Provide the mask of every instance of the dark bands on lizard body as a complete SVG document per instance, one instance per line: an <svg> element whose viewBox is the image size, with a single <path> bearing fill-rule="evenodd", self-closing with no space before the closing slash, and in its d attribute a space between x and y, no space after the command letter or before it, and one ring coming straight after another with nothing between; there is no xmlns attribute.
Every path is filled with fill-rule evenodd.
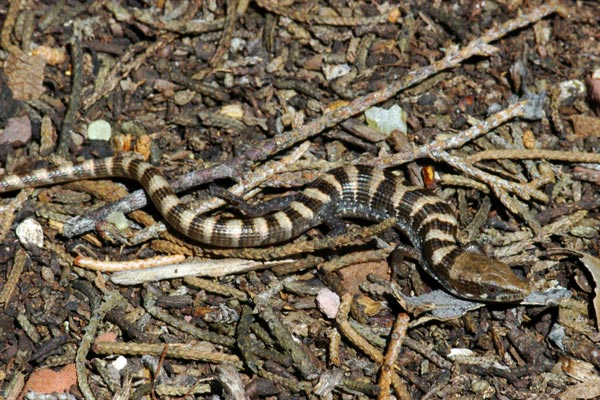
<svg viewBox="0 0 600 400"><path fill-rule="evenodd" d="M0 193L23 188L91 178L122 177L139 181L160 213L171 226L195 241L219 247L247 247L268 245L286 241L298 236L307 230L324 222L332 226L342 217L354 217L377 221L396 216L398 227L423 254L422 267L446 290L459 297L487 301L519 301L529 292L526 284L514 274L507 265L480 254L468 252L460 247L456 239L457 221L448 204L424 188L404 186L393 173L368 166L348 166L332 170L324 174L296 196L286 208L261 217L241 219L231 219L200 215L183 205L157 168L137 158L124 156L117 156L49 169L37 170L25 175L12 175L0 179Z"/></svg>

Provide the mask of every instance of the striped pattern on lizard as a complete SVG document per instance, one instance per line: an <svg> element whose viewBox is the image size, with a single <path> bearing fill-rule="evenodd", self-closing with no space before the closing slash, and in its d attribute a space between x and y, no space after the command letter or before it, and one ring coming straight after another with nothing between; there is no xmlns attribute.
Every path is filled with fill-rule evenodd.
<svg viewBox="0 0 600 400"><path fill-rule="evenodd" d="M459 246L456 237L458 223L449 205L431 192L422 188L406 186L391 172L368 166L345 166L325 173L297 195L287 207L263 216L251 218L223 218L200 215L183 205L166 180L156 167L135 157L119 156L86 161L78 164L68 164L53 168L36 170L26 174L0 177L0 193L27 187L34 187L84 179L114 177L122 177L136 180L141 184L160 213L171 226L189 238L205 244L221 247L244 247L263 246L287 241L322 223L339 226L341 217L353 217L375 221L393 217L397 218L397 227L422 254L421 267L444 289L454 295L471 300L494 302L514 302L523 299L529 292L527 285L505 264L481 254L467 251Z"/></svg>

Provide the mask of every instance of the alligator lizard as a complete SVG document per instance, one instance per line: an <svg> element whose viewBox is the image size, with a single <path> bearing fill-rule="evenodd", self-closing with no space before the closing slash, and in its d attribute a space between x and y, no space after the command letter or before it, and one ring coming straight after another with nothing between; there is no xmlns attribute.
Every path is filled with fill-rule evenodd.
<svg viewBox="0 0 600 400"><path fill-rule="evenodd" d="M289 240L322 223L332 226L340 226L340 217L353 217L376 221L396 216L398 229L405 234L413 246L422 252L422 267L442 288L459 297L479 301L512 302L522 300L529 292L526 284L505 264L478 253L470 252L460 247L456 239L457 221L449 205L440 198L424 188L404 186L396 176L385 170L361 165L338 168L324 174L297 195L284 209L259 217L239 219L202 216L183 205L159 170L151 164L130 156L117 156L103 159L90 160L77 164L68 164L54 168L36 170L26 174L6 176L0 179L0 192L90 178L121 177L137 180L144 188L158 210L169 224L187 237L205 244L221 247L245 247L269 245Z"/></svg>

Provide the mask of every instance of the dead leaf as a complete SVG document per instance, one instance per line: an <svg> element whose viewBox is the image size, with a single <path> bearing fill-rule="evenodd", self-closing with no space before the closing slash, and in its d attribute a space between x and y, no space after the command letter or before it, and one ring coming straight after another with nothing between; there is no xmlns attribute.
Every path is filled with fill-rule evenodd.
<svg viewBox="0 0 600 400"><path fill-rule="evenodd" d="M572 115L571 118L575 135L582 138L589 137L593 137L598 136L598 132L600 132L600 118L587 116L583 115Z"/></svg>
<svg viewBox="0 0 600 400"><path fill-rule="evenodd" d="M71 386L77 384L77 378L75 364L69 364L58 371L55 371L49 368L42 368L35 371L31 374L22 392L22 396L26 394L30 391L47 394L67 392Z"/></svg>
<svg viewBox="0 0 600 400"><path fill-rule="evenodd" d="M63 63L67 60L67 50L63 47L52 47L43 45L36 48L31 52L32 56L40 57L46 62L51 65L57 65Z"/></svg>
<svg viewBox="0 0 600 400"><path fill-rule="evenodd" d="M415 315L425 314L424 316L411 323L411 326L416 326L434 320L446 321L460 318L468 312L484 307L484 304L460 299L441 290L437 290L414 297L404 295L396 284L392 283L391 287L395 298L406 311Z"/></svg>
<svg viewBox="0 0 600 400"><path fill-rule="evenodd" d="M32 131L30 119L26 116L12 117L8 120L5 128L0 136L0 143L9 143L15 146L20 146L24 145L30 141L32 135Z"/></svg>
<svg viewBox="0 0 600 400"><path fill-rule="evenodd" d="M561 393L559 398L562 400L589 399L600 397L600 377L596 371L594 366L590 363L568 357L561 357L561 366L564 373L570 377L575 379L582 383L572 386L571 386Z"/></svg>
<svg viewBox="0 0 600 400"><path fill-rule="evenodd" d="M548 249L547 254L569 254L577 256L590 273L595 283L594 297L592 302L596 318L596 327L599 332L600 330L600 258L595 257L580 251L569 249Z"/></svg>
<svg viewBox="0 0 600 400"><path fill-rule="evenodd" d="M353 295L362 293L360 289L360 285L368 280L367 277L370 274L381 276L389 276L389 268L387 262L369 262L367 263L355 264L342 269L339 272L341 276L341 284L347 292Z"/></svg>
<svg viewBox="0 0 600 400"><path fill-rule="evenodd" d="M600 269L600 259L585 253L580 253L580 258L583 264L588 270L592 276L595 283L595 287L593 303L596 319L597 329L600 331Z"/></svg>
<svg viewBox="0 0 600 400"><path fill-rule="evenodd" d="M592 399L600 397L600 385L598 381L593 381L577 384L578 385L569 386L566 390L562 392L558 398L561 400L569 400Z"/></svg>
<svg viewBox="0 0 600 400"><path fill-rule="evenodd" d="M44 74L44 70L46 63L43 59L23 53L10 53L5 64L5 73L7 77L7 84L12 91L15 99L20 100L29 101L37 99L45 90L43 86Z"/></svg>

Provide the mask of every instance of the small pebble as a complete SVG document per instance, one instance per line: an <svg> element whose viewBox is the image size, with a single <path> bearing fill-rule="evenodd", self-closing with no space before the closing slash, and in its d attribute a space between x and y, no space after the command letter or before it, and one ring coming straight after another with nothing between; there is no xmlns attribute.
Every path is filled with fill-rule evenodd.
<svg viewBox="0 0 600 400"><path fill-rule="evenodd" d="M42 267L41 272L42 279L47 282L53 282L54 280L54 274L51 269L52 268L46 267Z"/></svg>
<svg viewBox="0 0 600 400"><path fill-rule="evenodd" d="M107 216L106 220L111 223L120 230L124 230L128 228L129 224L129 223L127 219L123 213L119 212L113 212Z"/></svg>
<svg viewBox="0 0 600 400"><path fill-rule="evenodd" d="M558 97L558 101L561 103L569 103L574 99L579 98L584 96L586 92L586 87L584 82L579 80L567 80L569 81L564 81L559 84L560 91Z"/></svg>
<svg viewBox="0 0 600 400"><path fill-rule="evenodd" d="M118 356L112 363L112 365L116 370L120 371L126 367L128 363L126 358L122 356Z"/></svg>
<svg viewBox="0 0 600 400"><path fill-rule="evenodd" d="M32 218L28 218L19 224L16 229L16 234L22 244L26 248L30 248L33 246L41 248L43 247L44 237L43 230L40 224L36 220Z"/></svg>
<svg viewBox="0 0 600 400"><path fill-rule="evenodd" d="M347 64L342 64L334 65L328 64L323 66L323 72L325 76L326 80L330 81L338 78L347 74L351 71L351 67Z"/></svg>
<svg viewBox="0 0 600 400"><path fill-rule="evenodd" d="M88 125L87 133L88 139L93 140L100 140L109 141L111 138L111 125L107 121L103 120L96 120Z"/></svg>
<svg viewBox="0 0 600 400"><path fill-rule="evenodd" d="M340 303L340 299L338 295L334 292L327 288L323 288L317 293L316 301L321 312L323 312L328 318L332 319L336 318L337 314L339 310Z"/></svg>
<svg viewBox="0 0 600 400"><path fill-rule="evenodd" d="M368 125L386 135L389 135L392 131L397 130L403 133L407 133L407 129L406 120L407 116L405 111L399 105L395 105L388 109L377 107L372 107L365 111L365 117Z"/></svg>

